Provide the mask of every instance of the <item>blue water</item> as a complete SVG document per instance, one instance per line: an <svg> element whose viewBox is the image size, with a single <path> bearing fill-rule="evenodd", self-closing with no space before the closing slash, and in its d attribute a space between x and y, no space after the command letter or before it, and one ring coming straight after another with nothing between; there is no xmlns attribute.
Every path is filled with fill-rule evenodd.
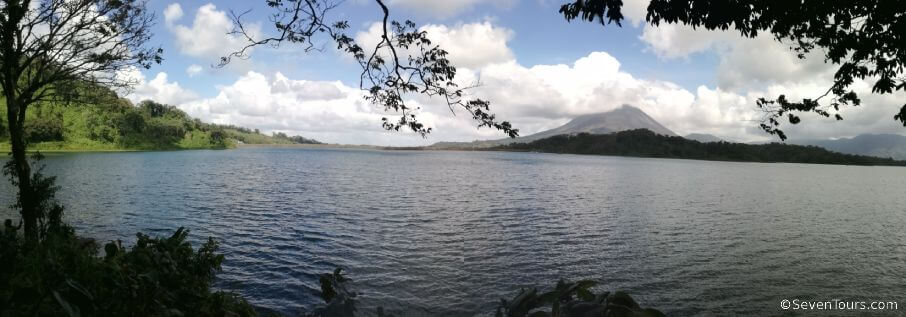
<svg viewBox="0 0 906 317"><path fill-rule="evenodd" d="M68 209L66 217L83 234L106 240L134 241L135 232L167 235L181 225L190 229L196 242L212 235L220 241L226 260L217 287L243 293L254 305L292 315L319 304L317 275L342 266L361 295L362 311L369 315L378 304L400 315L490 315L501 297L511 297L522 286L553 286L558 278L599 280L602 290L626 289L645 306L656 307L671 315L779 315L781 299L828 300L893 300L905 304L902 291L906 285L906 168L742 163L496 152L427 152L321 149L249 148L235 150L51 155L45 160L48 174L57 175L62 189L58 196ZM14 191L6 184L1 203L8 205Z"/></svg>

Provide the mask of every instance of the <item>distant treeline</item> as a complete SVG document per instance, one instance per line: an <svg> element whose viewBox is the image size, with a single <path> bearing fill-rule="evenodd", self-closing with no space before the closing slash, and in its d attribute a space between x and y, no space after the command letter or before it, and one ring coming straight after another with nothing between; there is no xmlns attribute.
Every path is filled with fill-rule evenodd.
<svg viewBox="0 0 906 317"><path fill-rule="evenodd" d="M283 133L276 133L271 136L262 134L258 131L232 125L221 125L202 122L174 106L167 105L148 100L135 105L125 99L109 94L109 97L100 98L89 104L63 104L49 103L37 105L26 117L25 132L30 148L41 150L151 150L184 149L220 149L233 147L236 143L259 144L277 144L320 143L316 141L298 136L288 136ZM8 136L4 128L0 136L0 147L8 148ZM6 123L5 107L0 107L0 126L5 127Z"/></svg>
<svg viewBox="0 0 906 317"><path fill-rule="evenodd" d="M647 129L637 129L608 134L592 134L584 133L573 135L561 135L538 140L528 143L518 143L490 148L492 150L527 151L554 153L586 154L689 159L725 161L768 162L861 165L889 165L906 166L906 161L898 161L888 158L881 158L832 152L820 147L793 145L779 143L761 144L747 144L724 142L714 142L704 143L679 137L659 135Z"/></svg>

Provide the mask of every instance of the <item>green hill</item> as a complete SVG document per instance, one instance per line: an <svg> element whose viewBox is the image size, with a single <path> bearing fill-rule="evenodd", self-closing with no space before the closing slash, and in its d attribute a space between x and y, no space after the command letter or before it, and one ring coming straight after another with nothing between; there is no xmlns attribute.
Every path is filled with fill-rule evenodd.
<svg viewBox="0 0 906 317"><path fill-rule="evenodd" d="M880 158L868 156L844 154L829 151L821 147L793 145L779 143L761 144L747 144L724 142L714 142L704 143L679 137L659 135L645 129L637 129L608 134L594 134L582 133L574 135L560 135L538 140L528 143L519 143L491 148L495 150L528 151L556 153L587 154L708 160L727 161L772 162L861 165L893 165L906 166L906 161L899 161L888 158Z"/></svg>
<svg viewBox="0 0 906 317"><path fill-rule="evenodd" d="M235 147L237 143L254 144L282 144L321 143L311 139L279 133L269 136L255 130L229 125L220 125L201 122L175 107L151 101L144 101L136 105L123 98L109 97L89 104L76 104L48 103L32 106L27 114L25 128L30 150L53 151L114 151L147 150L210 149L222 149ZM5 100L0 99L0 123L4 129L0 136L0 149L7 151L10 147L8 140Z"/></svg>

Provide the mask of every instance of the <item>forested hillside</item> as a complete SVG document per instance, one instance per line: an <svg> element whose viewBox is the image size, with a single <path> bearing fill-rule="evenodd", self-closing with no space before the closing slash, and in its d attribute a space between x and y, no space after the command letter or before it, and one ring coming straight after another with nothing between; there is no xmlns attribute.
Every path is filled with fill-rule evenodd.
<svg viewBox="0 0 906 317"><path fill-rule="evenodd" d="M25 132L30 148L35 150L92 151L201 149L222 149L234 147L237 143L256 144L281 144L320 143L310 139L278 133L271 136L262 134L258 131L230 125L221 125L206 123L192 117L176 107L151 101L144 101L135 106L127 99L111 97L89 104L44 103L34 108L26 117ZM4 131L0 135L0 149L9 150L8 135L5 130L7 123L5 105L0 110L0 122Z"/></svg>
<svg viewBox="0 0 906 317"><path fill-rule="evenodd" d="M863 165L906 165L906 161L899 161L888 158L880 158L867 156L843 154L829 151L820 147L783 144L779 143L761 144L757 145L725 142L716 142L704 143L679 137L659 135L645 129L638 129L608 134L595 135L586 133L574 135L561 135L547 138L528 143L519 143L493 148L499 150L530 151L554 153L589 154L624 156L672 158L727 161L770 162Z"/></svg>

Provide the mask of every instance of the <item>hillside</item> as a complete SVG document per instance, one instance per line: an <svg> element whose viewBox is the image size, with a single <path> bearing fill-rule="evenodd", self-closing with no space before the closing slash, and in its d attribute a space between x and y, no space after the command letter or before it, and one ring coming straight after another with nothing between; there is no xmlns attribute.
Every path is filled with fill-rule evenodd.
<svg viewBox="0 0 906 317"><path fill-rule="evenodd" d="M789 140L788 143L794 144L819 146L827 149L833 151L850 154L875 156L880 157L888 157L901 160L906 160L906 136L895 134L864 134L851 138L831 139Z"/></svg>
<svg viewBox="0 0 906 317"><path fill-rule="evenodd" d="M687 135L683 136L684 138L704 143L713 142L724 142L726 141L716 136L710 134L696 133L692 133Z"/></svg>
<svg viewBox="0 0 906 317"><path fill-rule="evenodd" d="M638 108L628 105L623 106L608 112L580 115L562 126L530 135L516 138L509 138L494 140L466 142L440 142L430 146L434 148L475 148L490 147L515 143L526 143L558 135L567 135L583 133L596 134L607 134L622 131L637 129L646 129L662 135L671 136L677 136L677 134L662 125Z"/></svg>
<svg viewBox="0 0 906 317"><path fill-rule="evenodd" d="M178 108L149 101L144 101L135 106L126 99L111 97L100 99L96 103L71 105L43 104L30 108L26 118L25 133L31 150L52 151L99 151L144 150L209 149L221 149L234 147L237 143L258 144L278 144L319 143L316 141L300 137L291 137L281 133L269 136L241 127L210 124L191 117ZM0 99L0 125L6 127L6 107ZM4 131L0 135L0 149L9 149L8 134Z"/></svg>
<svg viewBox="0 0 906 317"><path fill-rule="evenodd" d="M644 157L674 158L725 161L808 163L820 164L873 165L891 165L906 166L906 162L874 157L836 153L816 146L805 146L774 143L760 145L723 142L704 143L674 136L664 136L645 129L638 129L603 135L596 135L585 133L574 135L561 135L534 141L529 143L519 143L490 148L494 150L527 151L557 153L586 154Z"/></svg>

